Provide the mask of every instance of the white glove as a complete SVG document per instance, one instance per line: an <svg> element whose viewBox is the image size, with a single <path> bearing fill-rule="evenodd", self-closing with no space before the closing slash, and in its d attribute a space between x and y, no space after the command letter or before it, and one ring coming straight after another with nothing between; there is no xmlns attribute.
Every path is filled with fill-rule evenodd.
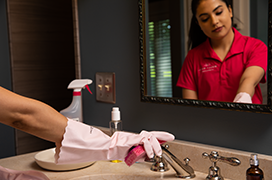
<svg viewBox="0 0 272 180"><path fill-rule="evenodd" d="M49 178L44 174L40 172L31 170L32 171L19 171L5 168L1 166L0 167L0 179L3 180L49 180Z"/></svg>
<svg viewBox="0 0 272 180"><path fill-rule="evenodd" d="M252 105L252 100L250 95L248 93L244 92L239 92L241 93L238 93L234 99L233 103L234 102L239 103L251 103Z"/></svg>
<svg viewBox="0 0 272 180"><path fill-rule="evenodd" d="M161 147L158 140L165 141L170 141L174 140L174 136L171 133L155 131L151 132L143 131L139 134L136 134L119 131L115 132L111 138L98 129L88 125L72 120L68 120L68 124L65 130L63 138L61 147L57 147L56 150L55 159L57 164L65 164L87 162L95 161L100 160L124 160L129 150L132 146L136 146L142 144L145 150L148 157L152 158L154 155L153 151L157 155L161 155L162 153Z"/></svg>

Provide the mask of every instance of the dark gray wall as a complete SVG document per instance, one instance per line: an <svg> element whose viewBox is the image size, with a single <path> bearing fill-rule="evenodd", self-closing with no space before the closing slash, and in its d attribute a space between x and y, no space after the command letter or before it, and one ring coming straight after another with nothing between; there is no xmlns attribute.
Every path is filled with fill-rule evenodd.
<svg viewBox="0 0 272 180"><path fill-rule="evenodd" d="M268 42L268 37L267 39L268 33L268 10L268 4L269 0L261 0L255 1L257 0L251 0L250 3L250 20L251 18L250 27L250 36L257 38L261 40L265 43L267 44Z"/></svg>
<svg viewBox="0 0 272 180"><path fill-rule="evenodd" d="M89 124L107 127L110 120L110 114L112 106L119 106L122 114L123 126L124 130L138 132L143 129L148 130L165 130L174 134L177 139L208 144L242 150L272 155L272 115L255 113L200 108L180 106L145 103L140 101L139 49L138 34L138 0L79 0L79 20L80 40L82 64L82 78L90 78L94 80L96 72L116 72L116 105L96 102L95 97L95 81L91 86L94 95L89 95L85 90L83 94L84 116L84 121Z"/></svg>
<svg viewBox="0 0 272 180"><path fill-rule="evenodd" d="M0 86L5 87L3 88L11 89L11 80L10 63L9 52L8 31L7 25L6 6L6 1L4 0L0 0L0 52L1 58L0 63L1 61L0 70ZM1 144L0 153L0 158L11 156L15 155L15 146L14 133L14 129L10 127L0 124L0 140Z"/></svg>

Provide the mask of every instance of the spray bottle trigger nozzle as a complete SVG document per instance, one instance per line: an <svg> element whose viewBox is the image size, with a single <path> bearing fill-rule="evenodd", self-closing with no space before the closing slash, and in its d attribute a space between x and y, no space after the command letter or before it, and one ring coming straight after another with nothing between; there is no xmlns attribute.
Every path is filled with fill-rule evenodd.
<svg viewBox="0 0 272 180"><path fill-rule="evenodd" d="M90 93L91 95L92 93L88 85L89 84L85 85L85 86Z"/></svg>

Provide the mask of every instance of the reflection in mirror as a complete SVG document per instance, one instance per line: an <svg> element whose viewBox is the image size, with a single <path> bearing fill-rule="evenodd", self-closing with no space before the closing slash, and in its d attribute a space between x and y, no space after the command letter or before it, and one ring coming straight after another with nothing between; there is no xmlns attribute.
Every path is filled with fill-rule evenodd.
<svg viewBox="0 0 272 180"><path fill-rule="evenodd" d="M139 0L140 16L140 24L141 30L140 37L142 45L141 55L142 61L141 67L142 75L142 100L145 101L194 105L200 106L208 104L213 107L218 106L221 108L233 108L244 109L243 106L247 110L253 107L258 111L263 111L265 109L269 112L270 101L268 96L272 95L267 92L270 81L270 76L267 77L268 83L261 86L263 97L263 105L250 105L233 103L186 100L182 99L181 88L175 86L184 60L188 51L188 45L187 47L189 27L192 15L190 9L191 0ZM245 35L260 39L269 47L268 29L270 31L268 22L269 4L268 0L260 0L258 1L234 1L232 2L234 17L233 23L237 30L243 35ZM272 69L268 68L268 73Z"/></svg>

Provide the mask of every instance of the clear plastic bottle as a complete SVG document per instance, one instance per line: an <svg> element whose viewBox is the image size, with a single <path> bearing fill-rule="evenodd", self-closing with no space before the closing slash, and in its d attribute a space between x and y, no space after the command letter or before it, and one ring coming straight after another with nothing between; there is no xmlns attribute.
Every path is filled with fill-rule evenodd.
<svg viewBox="0 0 272 180"><path fill-rule="evenodd" d="M112 108L111 117L111 121L109 122L110 132L110 136L111 136L117 131L121 131L122 129L122 122L120 116L120 112L118 107L114 107ZM122 161L119 160L113 160L111 162L117 163Z"/></svg>
<svg viewBox="0 0 272 180"><path fill-rule="evenodd" d="M120 131L122 130L122 122L120 116L120 112L118 107L113 107L112 110L111 114L111 118L112 118L109 124L110 130L110 136L111 136L115 133L113 132Z"/></svg>
<svg viewBox="0 0 272 180"><path fill-rule="evenodd" d="M251 167L247 169L246 174L246 180L264 180L264 175L263 171L259 168L259 161L257 155L258 154L252 154L250 159L250 163Z"/></svg>

